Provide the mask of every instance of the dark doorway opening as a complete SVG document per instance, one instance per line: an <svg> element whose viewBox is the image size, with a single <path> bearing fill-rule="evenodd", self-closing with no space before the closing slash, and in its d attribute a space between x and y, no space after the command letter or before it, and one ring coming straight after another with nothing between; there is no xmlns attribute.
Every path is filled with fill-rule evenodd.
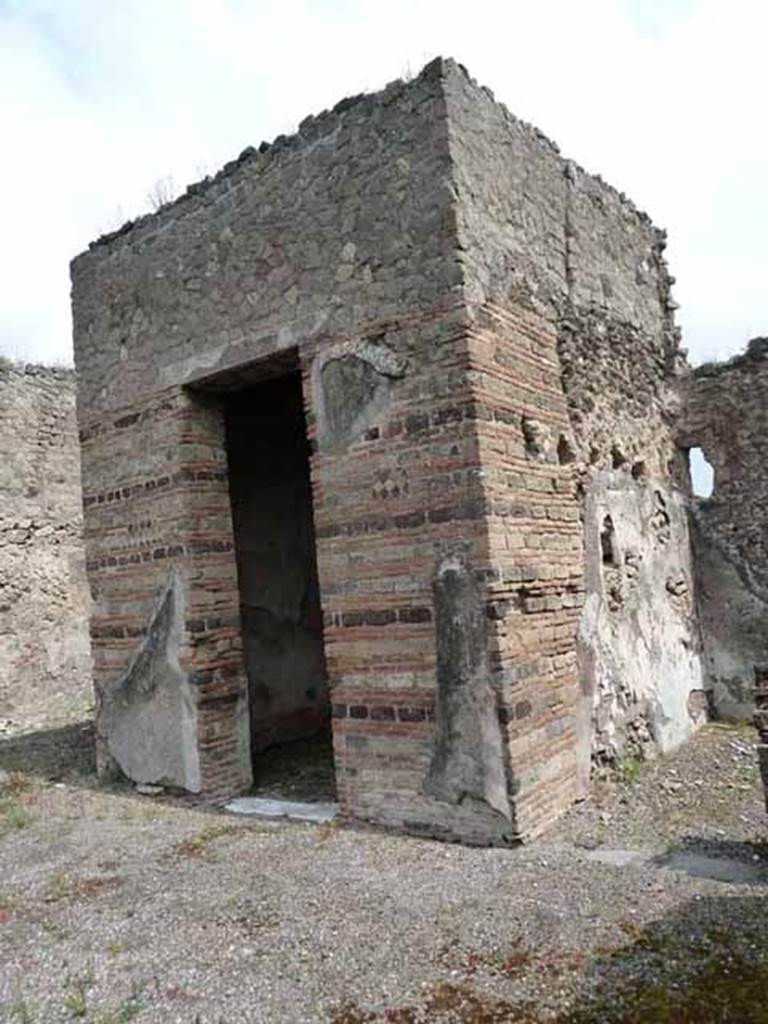
<svg viewBox="0 0 768 1024"><path fill-rule="evenodd" d="M298 371L258 382L223 396L231 503L239 583L244 655L249 687L250 722L255 792L295 800L326 800L335 798L329 705L316 560L309 459L300 375Z"/></svg>

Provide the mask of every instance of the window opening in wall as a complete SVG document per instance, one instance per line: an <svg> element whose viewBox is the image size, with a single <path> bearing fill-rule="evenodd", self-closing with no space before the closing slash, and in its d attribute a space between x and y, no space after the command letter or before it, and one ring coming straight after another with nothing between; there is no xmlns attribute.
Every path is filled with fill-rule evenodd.
<svg viewBox="0 0 768 1024"><path fill-rule="evenodd" d="M300 373L296 371L264 380L223 396L231 503L239 583L243 646L249 689L251 739L255 790L259 795L306 801L335 799L329 706L315 548L309 458Z"/></svg>
<svg viewBox="0 0 768 1024"><path fill-rule="evenodd" d="M615 565L614 542L614 529L611 516L607 514L603 520L600 536L600 541L602 557L602 561L604 565Z"/></svg>
<svg viewBox="0 0 768 1024"><path fill-rule="evenodd" d="M711 497L714 489L714 470L700 447L691 447L688 452L688 461L692 492L696 496L705 499Z"/></svg>

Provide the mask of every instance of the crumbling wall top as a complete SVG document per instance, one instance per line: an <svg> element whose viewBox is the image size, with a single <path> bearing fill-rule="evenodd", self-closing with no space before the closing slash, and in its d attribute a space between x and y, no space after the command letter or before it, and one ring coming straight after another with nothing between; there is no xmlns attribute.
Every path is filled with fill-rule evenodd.
<svg viewBox="0 0 768 1024"><path fill-rule="evenodd" d="M658 228L624 194L561 155L559 148L540 131L516 117L465 74L452 74L446 81L451 148L455 167L460 242L463 249L471 303L517 301L554 320L599 310L613 323L628 324L655 338L663 350L677 348L679 337L674 326L673 282L665 263L666 232Z"/></svg>
<svg viewBox="0 0 768 1024"><path fill-rule="evenodd" d="M690 376L695 379L714 377L736 370L752 368L757 364L768 359L768 337L758 336L751 339L747 344L743 352L738 353L726 361L709 361L694 367L690 368Z"/></svg>
<svg viewBox="0 0 768 1024"><path fill-rule="evenodd" d="M197 204L213 199L225 192L242 178L244 168L263 170L279 162L282 153L300 151L332 136L341 124L353 118L359 120L369 117L375 108L388 106L407 93L413 95L415 105L422 101L425 93L435 93L443 75L460 67L453 61L438 57L426 65L413 80L395 79L377 93L362 93L341 99L330 110L326 109L315 115L309 115L301 121L296 132L290 135L280 134L272 142L263 141L257 146L247 145L237 157L227 163L217 172L187 186L184 192L155 211L129 219L117 229L103 234L89 244L88 252L108 245L144 230L155 232L172 220L183 216Z"/></svg>
<svg viewBox="0 0 768 1024"><path fill-rule="evenodd" d="M37 379L41 382L47 381L54 381L69 382L75 380L75 371L73 367L63 366L57 366L20 361L10 360L0 356L0 380L7 380L24 377L31 379Z"/></svg>
<svg viewBox="0 0 768 1024"><path fill-rule="evenodd" d="M386 106L404 94L412 94L416 105L424 92L439 89L442 81L451 76L459 77L496 107L507 122L525 132L539 145L559 156L561 152L558 144L537 127L517 117L501 102L497 100L491 89L478 83L464 65L454 59L438 56L426 64L419 74L408 80L397 78L375 93L362 93L341 99L330 110L326 109L301 121L296 132L290 135L281 134L270 142L264 140L257 146L249 145L217 172L187 186L184 192L155 211L129 219L114 231L106 232L89 244L88 251L107 246L141 229L156 230L170 220L184 215L194 202L219 194L237 181L244 167L253 164L263 169L280 159L280 153L299 150L331 135L342 121L351 117L365 118L377 107ZM635 216L640 222L651 224L650 217L636 206L628 196L603 180L599 175L589 173L574 160L566 160L571 174L583 176L616 198L628 215ZM659 240L666 241L666 231L656 228Z"/></svg>
<svg viewBox="0 0 768 1024"><path fill-rule="evenodd" d="M380 94L343 101L334 110L303 121L298 134L245 156L180 199L82 253L72 263L74 334L80 410L117 409L162 387L193 383L210 375L293 348L378 332L439 308L461 308L461 272L455 257L455 233L449 215L451 166L442 75L447 62L435 61L410 83L394 82Z"/></svg>

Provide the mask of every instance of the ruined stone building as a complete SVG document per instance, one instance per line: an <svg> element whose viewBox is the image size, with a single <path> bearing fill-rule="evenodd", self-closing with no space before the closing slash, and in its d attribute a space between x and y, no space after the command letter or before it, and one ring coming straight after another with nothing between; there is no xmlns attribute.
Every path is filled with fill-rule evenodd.
<svg viewBox="0 0 768 1024"><path fill-rule="evenodd" d="M751 386L753 366L768 381L762 349L716 373L686 374L661 232L623 196L567 159L536 129L518 120L452 61L437 59L414 80L351 99L301 123L297 135L252 149L163 209L97 241L72 264L75 345L100 763L133 777L219 798L249 788L261 750L332 726L336 787L345 814L412 832L479 842L506 842L537 833L587 791L591 763L675 748L706 718L709 703L742 713L765 645L758 625L766 595L762 492L745 480L763 459L765 403ZM717 471L717 498L688 525L688 447L702 446Z"/></svg>

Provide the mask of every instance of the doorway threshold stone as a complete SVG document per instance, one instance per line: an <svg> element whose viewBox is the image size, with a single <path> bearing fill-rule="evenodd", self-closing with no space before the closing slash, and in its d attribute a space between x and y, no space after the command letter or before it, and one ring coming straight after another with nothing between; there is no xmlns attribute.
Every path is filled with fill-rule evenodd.
<svg viewBox="0 0 768 1024"><path fill-rule="evenodd" d="M312 803L291 801L273 798L245 796L234 800L226 805L226 810L234 814L253 815L273 818L282 817L297 820L325 823L332 821L337 815L339 808L338 802L320 802Z"/></svg>

